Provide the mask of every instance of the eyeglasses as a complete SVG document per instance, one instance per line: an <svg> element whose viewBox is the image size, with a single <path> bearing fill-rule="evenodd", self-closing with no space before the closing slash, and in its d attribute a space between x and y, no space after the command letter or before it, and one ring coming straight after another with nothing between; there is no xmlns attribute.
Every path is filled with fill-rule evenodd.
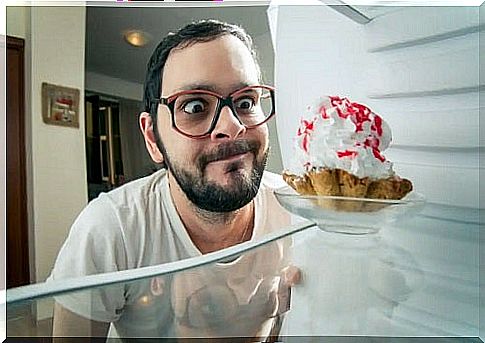
<svg viewBox="0 0 485 343"><path fill-rule="evenodd" d="M239 123L249 129L254 128L263 124L269 120L275 113L275 105L274 88L270 86L262 85L251 86L245 87L232 93L226 98L214 92L203 90L190 90L178 92L167 97L161 97L157 102L168 107L171 113L172 125L175 130L184 135L191 138L202 138L208 136L214 129L219 119L222 108L228 106Z"/></svg>

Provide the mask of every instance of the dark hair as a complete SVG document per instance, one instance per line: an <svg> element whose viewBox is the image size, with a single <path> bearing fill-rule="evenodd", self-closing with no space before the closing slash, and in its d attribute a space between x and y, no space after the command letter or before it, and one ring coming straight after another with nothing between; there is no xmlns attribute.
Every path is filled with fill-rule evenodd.
<svg viewBox="0 0 485 343"><path fill-rule="evenodd" d="M159 44L154 51L148 63L143 96L144 106L144 110L150 114L155 121L159 102L153 101L160 97L162 85L161 83L163 70L169 54L174 48L184 48L199 42L207 42L229 33L242 41L251 53L252 56L258 69L258 74L260 74L259 66L251 37L247 34L245 30L239 26L215 20L203 20L191 23L183 27L174 33L169 33Z"/></svg>

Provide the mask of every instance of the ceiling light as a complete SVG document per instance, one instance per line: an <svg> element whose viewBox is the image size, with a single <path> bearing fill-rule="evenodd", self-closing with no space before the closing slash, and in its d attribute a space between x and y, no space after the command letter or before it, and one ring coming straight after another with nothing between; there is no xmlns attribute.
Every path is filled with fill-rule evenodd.
<svg viewBox="0 0 485 343"><path fill-rule="evenodd" d="M150 40L151 38L149 34L143 31L139 30L128 30L123 33L124 39L131 45L137 47L142 47L146 45Z"/></svg>

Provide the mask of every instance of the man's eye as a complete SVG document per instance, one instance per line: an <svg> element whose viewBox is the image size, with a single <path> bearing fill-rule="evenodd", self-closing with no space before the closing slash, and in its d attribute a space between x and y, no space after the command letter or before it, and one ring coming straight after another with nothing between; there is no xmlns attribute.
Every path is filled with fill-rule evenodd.
<svg viewBox="0 0 485 343"><path fill-rule="evenodd" d="M206 106L204 102L200 100L193 100L185 103L183 107L184 112L191 114L203 113L206 109Z"/></svg>
<svg viewBox="0 0 485 343"><path fill-rule="evenodd" d="M245 110L246 111L251 110L254 105L254 100L251 98L241 98L243 99L238 99L235 103L237 109Z"/></svg>

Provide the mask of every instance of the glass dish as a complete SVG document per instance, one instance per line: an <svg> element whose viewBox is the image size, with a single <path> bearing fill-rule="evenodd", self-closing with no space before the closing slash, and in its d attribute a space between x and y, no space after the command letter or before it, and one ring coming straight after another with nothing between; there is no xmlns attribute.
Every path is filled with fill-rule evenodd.
<svg viewBox="0 0 485 343"><path fill-rule="evenodd" d="M304 196L299 194L289 186L285 186L274 191L275 196L281 205L290 212L316 223L319 228L326 231L350 234L363 234L376 233L384 226L392 223L399 219L404 217L408 218L417 214L423 209L425 203L425 199L423 195L414 191L410 193L401 200L388 200L361 198L355 198L339 196L326 196L308 195Z"/></svg>

